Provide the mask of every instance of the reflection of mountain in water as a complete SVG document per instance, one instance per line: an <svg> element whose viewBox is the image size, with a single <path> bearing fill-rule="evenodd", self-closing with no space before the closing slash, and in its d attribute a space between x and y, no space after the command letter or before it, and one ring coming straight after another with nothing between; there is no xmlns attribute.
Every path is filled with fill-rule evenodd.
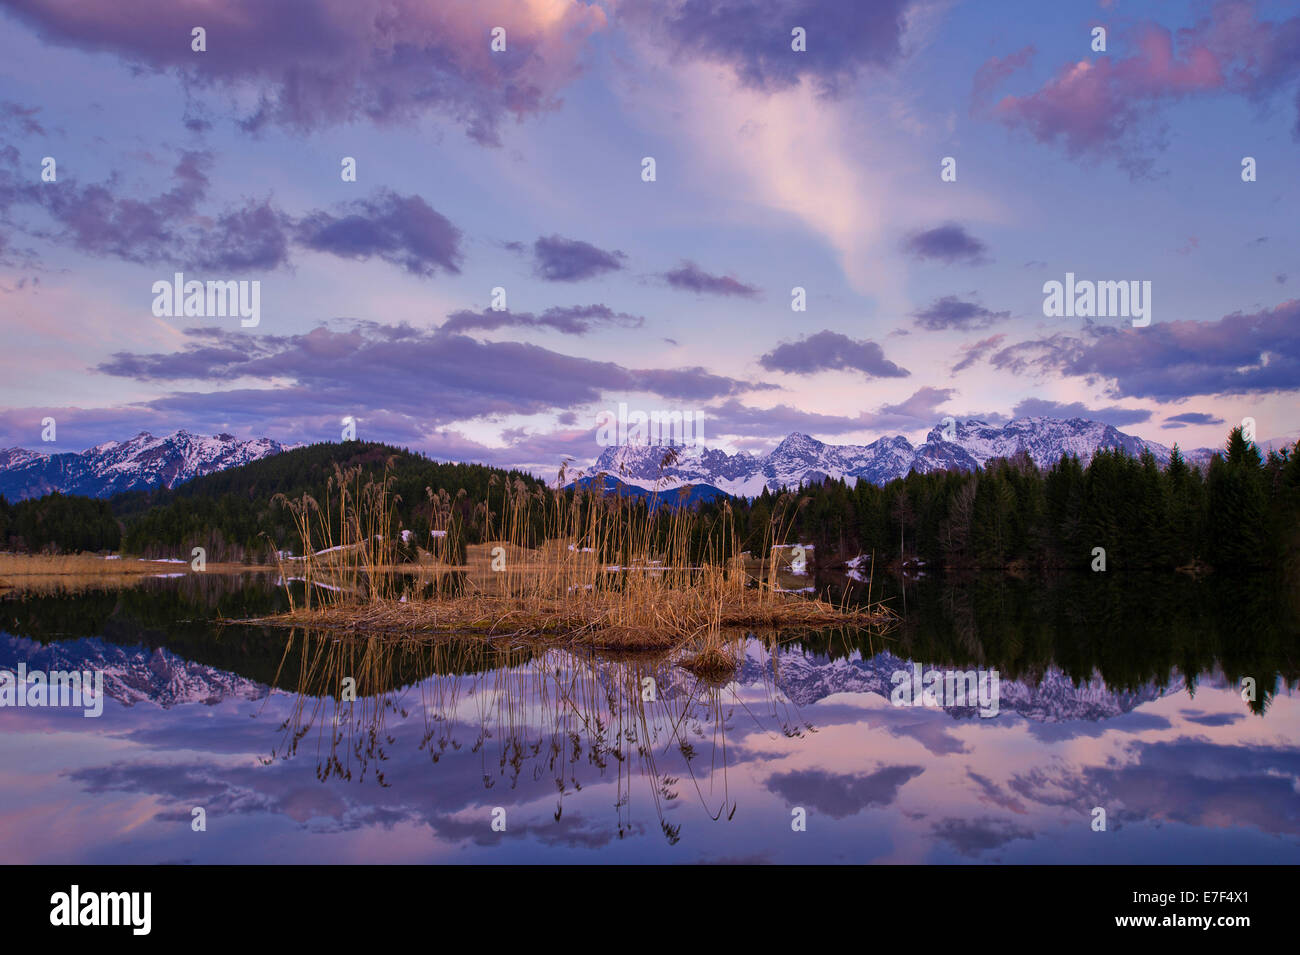
<svg viewBox="0 0 1300 955"><path fill-rule="evenodd" d="M0 668L13 670L23 661L29 670L55 671L62 670L103 670L105 695L128 706L147 700L165 708L186 703L216 704L229 697L247 700L261 699L269 693L266 686L225 671L186 660L163 648L124 647L96 639L80 639L43 645L30 640L2 635L0 639Z"/></svg>
<svg viewBox="0 0 1300 955"><path fill-rule="evenodd" d="M774 657L758 640L749 640L734 682L746 687L774 687L796 706L808 706L836 693L874 693L888 700L895 685L891 675L898 670L912 671L913 662L884 652L865 660L857 656L832 660L809 655L794 649L778 650ZM1036 685L1003 679L999 680L999 715L1014 712L1035 722L1097 721L1115 718L1163 695L1166 691L1150 683L1133 692L1110 690L1098 676L1077 686L1059 668L1049 667ZM687 698L696 693L696 678L681 670L673 668L660 679L660 691L666 699L678 696ZM978 717L978 706L942 708L956 719ZM966 670L975 667L934 667L923 663L923 669Z"/></svg>
<svg viewBox="0 0 1300 955"><path fill-rule="evenodd" d="M215 704L228 697L250 700L260 699L269 693L268 686L220 669L186 660L163 648L125 647L90 638L43 645L23 638L0 637L0 667L12 670L22 660L30 670L104 670L106 695L129 706L146 699L164 707L187 703ZM889 700L894 685L892 674L898 670L911 670L912 662L885 652L870 658L820 659L795 650L777 650L774 668L772 654L756 640L750 640L734 681L744 686L774 686L797 706L811 705L835 693L874 693ZM1015 712L1037 722L1111 719L1163 695L1164 691L1150 684L1136 692L1110 691L1099 677L1076 686L1061 670L1051 666L1036 685L1002 679L999 684L999 713ZM679 694L688 697L695 691L695 677L672 667L659 677L662 692L669 697ZM943 708L956 719L978 716L977 706Z"/></svg>
<svg viewBox="0 0 1300 955"><path fill-rule="evenodd" d="M1077 686L1060 670L1050 666L1036 685L1003 679L999 681L999 715L1013 711L1033 721L1102 720L1113 718L1163 695L1164 691L1149 683L1136 692L1112 691L1098 677ZM912 662L884 652L868 659L856 658L821 660L796 651L779 651L776 656L776 685L795 705L808 705L835 693L874 693L889 699L894 687L892 675L897 670L911 670ZM746 685L772 680L773 664L767 652L751 643L736 679ZM978 707L945 707L945 711L955 718L977 717ZM950 667L964 670L972 667Z"/></svg>

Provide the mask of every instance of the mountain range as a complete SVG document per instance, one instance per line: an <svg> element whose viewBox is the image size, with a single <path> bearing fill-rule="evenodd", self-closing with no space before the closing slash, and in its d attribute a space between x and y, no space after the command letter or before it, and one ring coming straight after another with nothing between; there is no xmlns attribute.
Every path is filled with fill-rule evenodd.
<svg viewBox="0 0 1300 955"><path fill-rule="evenodd" d="M0 493L12 502L55 492L103 498L126 491L149 490L159 487L170 488L194 478L244 464L284 451L287 446L267 438L240 440L228 434L201 436L182 430L158 438L144 431L124 442L111 441L77 453L44 453L18 448L0 449Z"/></svg>
<svg viewBox="0 0 1300 955"><path fill-rule="evenodd" d="M865 446L828 444L798 432L789 435L770 453L760 458L743 452L733 454L696 445L676 447L676 460L664 464L668 446L624 445L605 449L590 470L591 474L607 473L627 485L661 489L687 485L708 485L730 494L754 496L766 488L795 487L829 477L854 482L858 477L881 486L914 470L920 473L952 469L971 471L992 459L1010 457L1024 451L1041 468L1056 463L1063 454L1076 454L1084 465L1100 449L1122 449L1135 457L1147 448L1163 466L1169 460L1171 448L1121 432L1110 425L1082 418L1021 417L999 426L975 419L955 423L946 435L943 425L932 428L924 442L914 447L904 436L883 437ZM1190 465L1206 464L1214 452L1210 448L1181 452Z"/></svg>
<svg viewBox="0 0 1300 955"><path fill-rule="evenodd" d="M98 638L59 640L46 643L0 634L0 669L16 670L21 661L31 670L103 671L105 696L127 706L148 702L164 708L189 704L213 705L226 699L259 700L273 692L269 686L237 673L189 660L167 649L117 645ZM884 651L874 657L830 660L794 650L779 650L775 654L748 640L734 681L745 688L773 685L795 706L806 707L835 694L873 694L889 700L894 685L893 672L910 669L911 661ZM1129 690L1110 689L1098 676L1078 684L1056 667L1050 667L1035 680L1002 679L999 684L1000 713L1016 713L1032 722L1101 721L1115 718L1165 694L1154 682ZM661 690L666 696L688 698L699 693L696 678L675 667L661 675ZM977 718L976 707L944 707L944 712L955 721ZM1210 678L1209 685L1222 685L1222 680Z"/></svg>
<svg viewBox="0 0 1300 955"><path fill-rule="evenodd" d="M717 492L754 497L766 488L795 487L829 477L883 484L914 471L923 473L947 469L973 470L996 458L1025 453L1040 466L1051 466L1064 454L1076 454L1084 464L1101 448L1120 448L1135 456L1148 448L1162 465L1168 461L1170 448L1119 431L1111 425L1082 418L1023 417L999 426L973 419L931 429L923 443L914 446L902 435L882 437L867 445L835 445L795 432L764 457L697 446L676 447L677 460L661 467L669 447L630 445L606 448L580 481L587 484L603 473L606 488L665 490L691 485L705 498ZM144 431L125 442L111 441L78 453L46 453L17 448L0 450L0 491L10 502L57 492L103 498L122 492L174 487L188 480L262 459L291 447L267 438L240 440L228 434L201 436L182 430L159 438ZM1213 453L1209 448L1182 452L1190 465L1204 465Z"/></svg>

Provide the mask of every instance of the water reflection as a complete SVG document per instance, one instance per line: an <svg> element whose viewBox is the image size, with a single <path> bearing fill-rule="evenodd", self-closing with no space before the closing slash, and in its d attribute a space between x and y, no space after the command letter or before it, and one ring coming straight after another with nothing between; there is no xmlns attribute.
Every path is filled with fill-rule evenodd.
<svg viewBox="0 0 1300 955"><path fill-rule="evenodd" d="M1053 594L1008 581L909 585L909 617L889 642L844 633L746 637L737 674L723 683L700 680L665 655L624 657L462 641L348 637L215 624L276 611L283 597L261 581L213 578L155 581L129 590L0 600L0 667L101 668L111 701L98 721L63 711L0 709L0 846L11 861L921 861L1292 862L1300 860L1300 702L1295 695L1295 625L1277 614L1260 621L1249 587L1155 593L1066 588ZM1000 713L984 720L969 710L891 706L891 673L915 660L930 666L997 666L1002 672ZM1259 673L1256 702L1241 699L1240 676ZM1089 827L1094 806L1107 807L1109 832ZM189 828L194 805L208 810L208 832ZM790 828L796 807L808 814L807 832ZM490 826L496 809L505 811L505 832Z"/></svg>

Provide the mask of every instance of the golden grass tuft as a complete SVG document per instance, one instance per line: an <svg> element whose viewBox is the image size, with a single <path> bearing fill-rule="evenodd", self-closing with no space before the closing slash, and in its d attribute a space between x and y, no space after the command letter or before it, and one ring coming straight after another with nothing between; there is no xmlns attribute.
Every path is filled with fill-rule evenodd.
<svg viewBox="0 0 1300 955"><path fill-rule="evenodd" d="M889 626L895 616L884 606L847 607L792 593L782 586L781 548L769 545L788 531L789 511L777 512L768 528L760 561L741 551L729 507L706 529L693 509L651 511L626 500L578 489L561 490L563 469L556 488L532 490L517 480L511 487L494 481L476 513L485 517L488 541L465 544L456 500L444 490L428 490L437 553L425 551L407 576L389 573L396 547L389 475L361 484L358 470L337 472L324 505L308 497L276 500L289 511L298 530L300 558L278 558L284 578L305 581L305 598L298 604L290 590L290 612L257 622L366 634L471 634L492 638L584 645L605 650L685 651L704 670L734 669L735 653L724 648L720 633L741 629L783 630ZM465 562L452 566L450 556L462 552ZM342 541L332 539L334 526L341 528Z"/></svg>

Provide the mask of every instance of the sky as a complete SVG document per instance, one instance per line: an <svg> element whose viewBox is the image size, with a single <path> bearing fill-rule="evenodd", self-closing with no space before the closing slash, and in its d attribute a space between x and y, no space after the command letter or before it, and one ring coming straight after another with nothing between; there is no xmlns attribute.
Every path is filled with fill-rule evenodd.
<svg viewBox="0 0 1300 955"><path fill-rule="evenodd" d="M357 434L447 458L553 472L566 457L585 465L598 455L598 416L614 409L703 414L707 445L762 455L793 430L841 445L901 434L916 442L945 418L1088 417L1169 446L1216 447L1247 416L1262 440L1300 437L1300 180L1300 14L1293 3L979 2L820 0L381 0L0 0L0 446L75 451L145 431L266 436L288 443L339 440L349 418ZM1047 315L1045 284L1067 278L1149 287L1149 324L1124 315ZM154 285L183 281L259 283L257 324L227 314L158 315Z"/></svg>

